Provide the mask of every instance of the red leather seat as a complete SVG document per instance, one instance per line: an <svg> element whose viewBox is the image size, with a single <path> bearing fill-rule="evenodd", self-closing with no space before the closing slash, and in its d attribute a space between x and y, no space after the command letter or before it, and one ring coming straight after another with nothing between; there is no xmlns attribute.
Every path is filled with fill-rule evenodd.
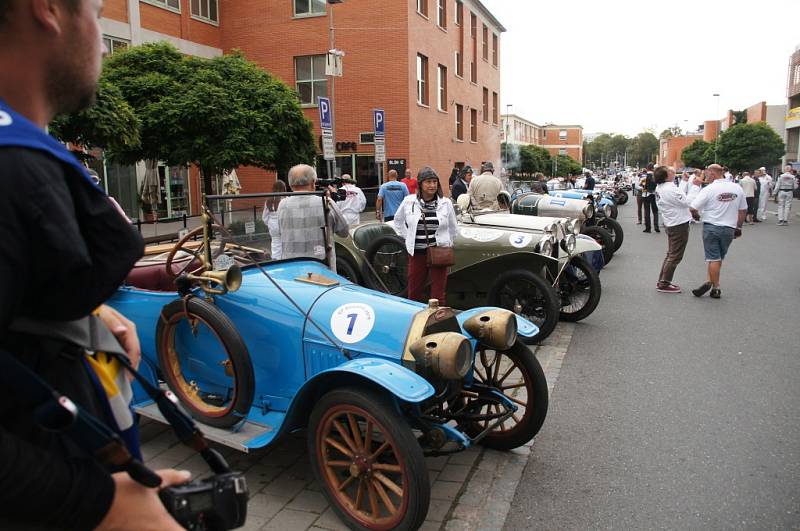
<svg viewBox="0 0 800 531"><path fill-rule="evenodd" d="M134 267L127 277L125 281L127 285L146 290L155 291L176 291L176 289L173 278L167 274L165 264L161 263L159 264L147 265Z"/></svg>

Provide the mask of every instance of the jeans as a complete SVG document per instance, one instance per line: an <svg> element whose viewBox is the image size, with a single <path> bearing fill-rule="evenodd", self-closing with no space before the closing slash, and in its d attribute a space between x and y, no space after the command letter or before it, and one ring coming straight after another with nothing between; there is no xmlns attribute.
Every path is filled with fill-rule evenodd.
<svg viewBox="0 0 800 531"><path fill-rule="evenodd" d="M427 255L425 251L417 251L416 255L409 255L408 260L408 299L421 302L428 302L424 297L426 282L430 274L430 298L434 298L439 300L440 305L445 306L445 297L448 269L448 267L429 267L427 264Z"/></svg>
<svg viewBox="0 0 800 531"><path fill-rule="evenodd" d="M788 221L792 203L793 197L792 191L779 191L777 195L778 201L778 221Z"/></svg>
<svg viewBox="0 0 800 531"><path fill-rule="evenodd" d="M668 238L668 250L662 266L659 278L659 282L664 283L672 282L675 270L682 260L689 237L689 221L682 224L670 227L664 227Z"/></svg>
<svg viewBox="0 0 800 531"><path fill-rule="evenodd" d="M651 230L651 210L653 215L653 225L656 230L659 230L658 213L658 207L657 207L655 194L651 192L651 194L643 198L645 223L645 230Z"/></svg>
<svg viewBox="0 0 800 531"><path fill-rule="evenodd" d="M705 262L722 261L725 257L730 245L734 238L734 228L726 226L720 226L707 223L703 223L703 241L705 258Z"/></svg>

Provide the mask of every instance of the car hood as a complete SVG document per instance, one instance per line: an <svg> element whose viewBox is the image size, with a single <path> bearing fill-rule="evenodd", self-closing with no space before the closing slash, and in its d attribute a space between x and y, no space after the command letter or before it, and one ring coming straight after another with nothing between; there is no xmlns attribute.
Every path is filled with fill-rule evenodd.
<svg viewBox="0 0 800 531"><path fill-rule="evenodd" d="M467 226L472 225L502 227L507 228L514 228L542 232L550 225L560 222L564 223L568 220L566 218L548 217L532 216L499 212L494 213L472 215L472 220L465 216L462 216L462 225Z"/></svg>

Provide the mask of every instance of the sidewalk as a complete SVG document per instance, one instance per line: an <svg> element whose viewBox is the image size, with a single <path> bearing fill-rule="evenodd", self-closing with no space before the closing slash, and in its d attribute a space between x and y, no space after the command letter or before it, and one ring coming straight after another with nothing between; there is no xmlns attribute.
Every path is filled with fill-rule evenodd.
<svg viewBox="0 0 800 531"><path fill-rule="evenodd" d="M509 452L488 450L478 446L454 455L426 459L431 480L431 504L423 530L470 530L502 528L533 443ZM330 508L309 467L305 436L291 436L274 447L246 454L215 444L235 469L245 471L250 491L247 524L241 529L290 531L323 530L339 531L347 529ZM179 443L167 426L143 419L141 426L144 458L148 466L155 469L172 467L190 470L195 477L209 474L207 467L198 454ZM546 375L551 394L574 330L574 323L560 323L553 334L541 345L534 352Z"/></svg>

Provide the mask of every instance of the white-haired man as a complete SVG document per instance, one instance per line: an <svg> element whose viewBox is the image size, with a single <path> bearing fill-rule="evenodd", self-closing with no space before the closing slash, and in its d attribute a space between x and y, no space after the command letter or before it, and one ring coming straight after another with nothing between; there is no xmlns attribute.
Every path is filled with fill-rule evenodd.
<svg viewBox="0 0 800 531"><path fill-rule="evenodd" d="M348 235L348 225L335 203L328 197L324 198L328 207L328 223L325 222L322 198L315 195L294 195L283 199L277 209L278 223L278 236L281 240L282 250L281 259L309 257L325 261L327 256L329 266L335 273L336 269L335 253L330 230L343 237ZM314 168L305 164L299 164L290 169L288 175L289 185L293 192L314 192L317 178Z"/></svg>

